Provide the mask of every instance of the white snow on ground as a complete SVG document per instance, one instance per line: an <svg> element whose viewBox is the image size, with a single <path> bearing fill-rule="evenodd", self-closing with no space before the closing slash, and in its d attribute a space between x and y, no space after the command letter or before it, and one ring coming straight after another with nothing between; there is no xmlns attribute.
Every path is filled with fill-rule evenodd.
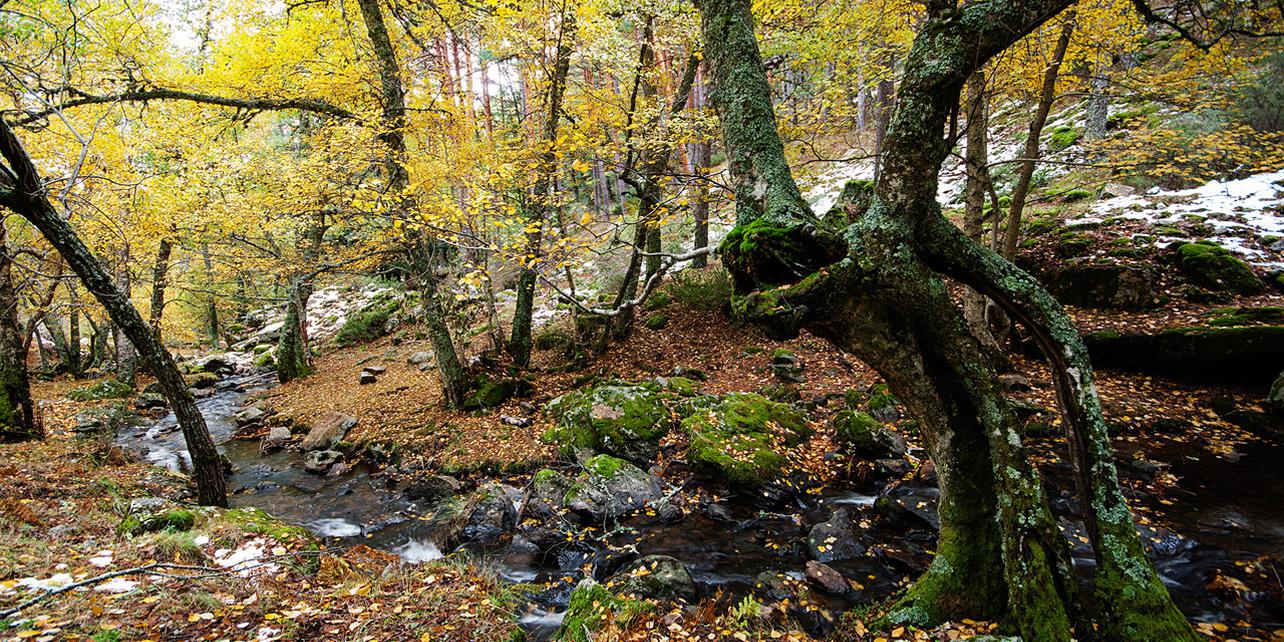
<svg viewBox="0 0 1284 642"><path fill-rule="evenodd" d="M89 558L89 562L93 565L101 568L111 565L113 558L113 551L109 550L102 550L97 553L97 556Z"/></svg>
<svg viewBox="0 0 1284 642"><path fill-rule="evenodd" d="M101 592L120 593L126 593L134 590L140 583L139 581L126 579L123 577L116 577L95 586L93 590Z"/></svg>
<svg viewBox="0 0 1284 642"><path fill-rule="evenodd" d="M258 539L251 539L241 544L237 549L219 549L214 552L213 558L215 563L220 566L236 572L243 577L248 577L264 574L271 574L277 571L279 566L274 563L262 561L269 549L269 544L266 540ZM273 552L284 552L279 549Z"/></svg>
<svg viewBox="0 0 1284 642"><path fill-rule="evenodd" d="M1242 179L1210 182L1192 189L1171 191L1153 189L1144 194L1112 198L1097 203L1087 215L1067 221L1068 225L1097 222L1114 217L1143 221L1153 225L1173 224L1198 217L1217 231L1210 239L1255 265L1268 268L1284 268L1284 262L1249 244L1244 237L1255 237L1260 240L1284 235L1284 168L1277 171L1253 175ZM1163 236L1158 242L1162 246L1184 239Z"/></svg>

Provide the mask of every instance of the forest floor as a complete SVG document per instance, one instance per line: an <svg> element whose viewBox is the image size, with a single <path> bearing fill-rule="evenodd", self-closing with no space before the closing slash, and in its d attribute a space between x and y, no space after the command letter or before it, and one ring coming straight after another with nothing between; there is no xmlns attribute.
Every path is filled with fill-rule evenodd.
<svg viewBox="0 0 1284 642"><path fill-rule="evenodd" d="M65 393L88 382L59 380L35 386L49 438L40 444L0 445L0 613L50 589L74 587L0 618L0 639L339 639L508 640L520 635L515 619L525 587L505 581L485 561L456 556L422 564L404 564L398 556L361 545L328 547L302 529L286 526L253 509L191 509L183 476L140 463L110 440L76 435L74 415L105 402L73 402ZM828 457L838 449L828 419L837 409L823 401L877 383L876 372L811 335L777 343L705 306L676 302L663 309L668 323L654 329L644 326L582 370L566 371L554 350L540 351L533 369L534 392L483 414L442 410L436 374L406 362L427 341L389 338L323 354L315 376L258 393L281 420L306 425L332 409L361 418L348 441L389 444L421 468L452 473L467 485L498 478L524 487L531 471L555 463L556 453L539 438L551 425L540 409L547 401L601 375L636 381L667 375L677 366L705 371L704 391L715 393L758 391L777 382L768 366L773 349L788 347L807 368L799 396L819 402L808 417L816 432L790 464L806 471L812 490L853 482L869 472L865 464ZM1236 465L1244 455L1276 442L1223 418L1219 406L1262 411L1260 390L1184 384L1137 374L1100 372L1097 384L1115 436L1123 484L1152 546L1164 546L1168 532L1198 525L1201 539L1234 539L1237 526L1209 509L1230 493L1258 493L1266 504L1278 489L1237 487ZM1254 533L1250 551L1188 573L1199 579L1191 603L1214 604L1230 616L1197 620L1200 631L1215 640L1284 640L1284 634L1251 615L1282 600L1280 533ZM748 619L716 599L688 607L661 608L618 627L606 622L593 640L807 640L789 619ZM1054 429L1026 443L1046 478L1065 481L1069 474L1047 371L1037 360L1018 356L1015 366L1030 384L1013 393ZM989 631L992 625L967 621L928 631L905 629L871 632L860 610L847 614L832 640L954 640ZM1096 330L1181 324L1204 317L1207 305L1141 314L1073 311L1084 327ZM192 526L179 532L136 523L149 501L191 516ZM676 433L661 451L660 470L686 450ZM374 384L358 384L360 370L374 363L387 367ZM1280 296L1262 295L1236 304L1278 305ZM897 426L913 447L918 437L904 421ZM529 425L515 426L504 417L530 419Z"/></svg>

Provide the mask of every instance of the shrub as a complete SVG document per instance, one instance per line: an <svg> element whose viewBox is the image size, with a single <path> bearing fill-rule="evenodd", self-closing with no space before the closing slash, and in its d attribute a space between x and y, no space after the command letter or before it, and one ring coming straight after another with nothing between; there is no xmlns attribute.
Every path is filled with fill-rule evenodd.
<svg viewBox="0 0 1284 642"><path fill-rule="evenodd" d="M673 300L691 307L711 309L717 309L730 299L732 292L731 281L726 271L720 267L701 270L686 270L678 273L663 287L662 292Z"/></svg>

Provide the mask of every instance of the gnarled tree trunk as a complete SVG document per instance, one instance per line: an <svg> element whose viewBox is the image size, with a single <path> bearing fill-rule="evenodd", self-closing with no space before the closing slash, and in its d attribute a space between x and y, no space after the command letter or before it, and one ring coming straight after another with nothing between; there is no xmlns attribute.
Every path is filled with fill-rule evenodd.
<svg viewBox="0 0 1284 642"><path fill-rule="evenodd" d="M18 302L12 275L12 265L7 244L7 230L0 216L0 442L43 438L43 433L34 418L23 333L19 325L17 312Z"/></svg>
<svg viewBox="0 0 1284 642"><path fill-rule="evenodd" d="M941 494L939 543L931 568L887 614L891 621L923 625L965 617L1001 619L1028 642L1065 642L1076 636L1131 641L1196 639L1146 559L1118 485L1086 355L1070 321L1032 278L989 250L976 244L942 216L936 200L938 173L950 149L943 134L966 80L986 61L1067 7L1071 1L934 3L911 48L884 145L873 203L865 215L841 230L826 230L804 203L785 160L747 0L699 0L704 40L736 191L737 225L723 244L723 259L736 283L733 310L777 336L791 336L804 327L863 358L883 375L917 420L938 473ZM1054 369L1061 404L1072 429L1070 439L1097 558L1095 634L1083 618L1064 536L1059 531L1038 478L1024 454L1015 419L992 368L955 307L941 274L951 276L997 300L1038 335Z"/></svg>

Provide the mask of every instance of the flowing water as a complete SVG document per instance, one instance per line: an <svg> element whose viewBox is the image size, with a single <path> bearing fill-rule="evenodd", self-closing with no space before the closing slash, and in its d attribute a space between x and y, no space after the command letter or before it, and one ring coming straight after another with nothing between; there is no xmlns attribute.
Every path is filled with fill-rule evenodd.
<svg viewBox="0 0 1284 642"><path fill-rule="evenodd" d="M887 523L872 518L878 489L832 489L817 499L797 503L789 512L770 512L746 502L727 505L729 510L718 515L695 509L678 523L665 523L656 517L636 517L594 540L570 544L542 553L519 537L508 547L468 547L468 551L512 581L550 583L548 591L535 595L521 622L536 639L547 637L560 623L565 600L586 563L610 572L643 554L667 554L683 561L703 593L733 600L750 592L759 573L769 570L800 578L808 556L805 539L812 525L827 518L832 509L845 508L873 522L865 542L877 547L878 555L830 564L846 576L858 580L861 590L827 605L837 611L852 603L883 598L924 569L935 537L926 523L935 517L934 488L903 486L897 489L922 521ZM198 401L214 439L235 468L227 482L232 506L254 506L339 545L362 543L399 554L409 564L439 559L445 554L443 527L420 517L432 509L407 500L380 472L361 465L334 479L306 473L299 453L285 450L261 456L258 441L233 440L234 416L248 393L272 385L271 375L225 378L210 397ZM1170 506L1160 506L1166 524L1177 531L1142 529L1154 546L1156 564L1183 609L1197 618L1216 621L1243 617L1236 607L1203 589L1217 572L1262 555L1284 556L1284 511L1279 511L1282 447L1262 442L1227 460L1185 445L1151 455L1171 463L1187 492ZM123 430L117 440L152 463L181 471L190 463L172 413L154 423ZM1275 600L1274 607L1252 609L1254 621L1280 619L1279 593L1247 601ZM1075 551L1076 562L1087 577L1091 554L1080 544ZM1053 482L1067 482L1055 471L1050 472ZM1073 536L1076 526L1067 519L1066 526Z"/></svg>

